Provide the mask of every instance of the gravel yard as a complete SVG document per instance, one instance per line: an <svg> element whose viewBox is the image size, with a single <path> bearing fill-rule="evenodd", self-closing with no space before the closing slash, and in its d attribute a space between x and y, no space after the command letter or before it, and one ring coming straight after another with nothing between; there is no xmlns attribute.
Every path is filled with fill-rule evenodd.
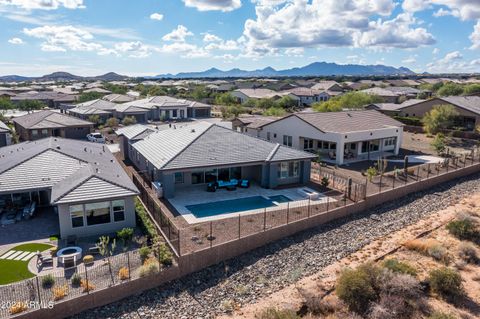
<svg viewBox="0 0 480 319"><path fill-rule="evenodd" d="M466 195L480 191L480 173L444 184L433 188L426 192L422 192L385 204L361 214L312 229L268 245L218 265L213 266L173 282L163 287L157 288L112 304L79 314L73 318L212 318L240 305L252 302L316 272L376 239L413 223L433 212L440 210Z"/></svg>

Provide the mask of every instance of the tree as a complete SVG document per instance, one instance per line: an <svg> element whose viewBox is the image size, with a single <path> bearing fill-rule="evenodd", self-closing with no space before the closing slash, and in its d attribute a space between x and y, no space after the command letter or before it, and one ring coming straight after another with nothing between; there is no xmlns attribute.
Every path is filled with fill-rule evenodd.
<svg viewBox="0 0 480 319"><path fill-rule="evenodd" d="M464 87L464 94L467 95L479 94L480 92L480 84L471 84Z"/></svg>
<svg viewBox="0 0 480 319"><path fill-rule="evenodd" d="M132 125L137 123L135 122L137 122L135 117L133 116L127 116L122 120L122 124L126 126Z"/></svg>
<svg viewBox="0 0 480 319"><path fill-rule="evenodd" d="M114 84L109 83L105 83L104 86L105 89L111 91L112 93L119 94L126 94L128 90L128 89L126 86Z"/></svg>
<svg viewBox="0 0 480 319"><path fill-rule="evenodd" d="M79 96L78 101L81 103L98 99L102 98L104 95L104 94L97 92L84 92Z"/></svg>
<svg viewBox="0 0 480 319"><path fill-rule="evenodd" d="M452 105L447 104L445 105L441 105L435 106L428 112L424 116L422 120L424 127L425 131L429 134L433 134L437 133L440 129L445 129L452 125L455 117L458 116L458 112L456 110Z"/></svg>
<svg viewBox="0 0 480 319"><path fill-rule="evenodd" d="M267 109L263 112L263 115L268 116L276 116L278 117L283 116L287 113L286 112L284 108L276 107L271 107Z"/></svg>
<svg viewBox="0 0 480 319"><path fill-rule="evenodd" d="M197 101L200 101L204 99L209 97L209 93L205 88L204 86L196 86L192 92L191 95L192 98Z"/></svg>
<svg viewBox="0 0 480 319"><path fill-rule="evenodd" d="M112 117L108 119L107 120L105 124L105 126L107 126L113 128L118 126L119 124L119 122L117 118Z"/></svg>
<svg viewBox="0 0 480 319"><path fill-rule="evenodd" d="M33 110L39 110L47 107L48 106L44 103L38 100L22 100L18 105L18 109L29 112Z"/></svg>
<svg viewBox="0 0 480 319"><path fill-rule="evenodd" d="M256 108L257 106L257 101L254 99L247 99L243 104L244 107L251 108Z"/></svg>
<svg viewBox="0 0 480 319"><path fill-rule="evenodd" d="M446 148L446 139L443 133L437 133L435 137L431 143L432 148L436 151L438 155L440 155L444 153Z"/></svg>
<svg viewBox="0 0 480 319"><path fill-rule="evenodd" d="M88 121L89 121L97 125L98 125L102 123L102 121L99 115L91 115L88 117Z"/></svg>
<svg viewBox="0 0 480 319"><path fill-rule="evenodd" d="M440 96L457 96L463 94L464 90L463 86L453 83L449 83L445 84L438 90L437 95Z"/></svg>
<svg viewBox="0 0 480 319"><path fill-rule="evenodd" d="M215 96L215 101L214 99L215 104L220 105L231 105L238 104L237 99L229 93L222 93Z"/></svg>
<svg viewBox="0 0 480 319"><path fill-rule="evenodd" d="M275 105L280 108L287 109L291 109L297 106L298 105L297 101L292 98L291 97L286 95L276 101L275 100Z"/></svg>
<svg viewBox="0 0 480 319"><path fill-rule="evenodd" d="M329 100L325 102L315 103L312 106L315 111L322 112L329 112L340 111L344 109L361 109L365 106L374 103L378 103L383 101L379 96L371 94L367 94L362 92L348 92L348 93L334 97Z"/></svg>
<svg viewBox="0 0 480 319"><path fill-rule="evenodd" d="M15 105L7 98L2 97L1 99L0 97L0 108L1 110L5 110L14 109L15 107Z"/></svg>
<svg viewBox="0 0 480 319"><path fill-rule="evenodd" d="M275 101L274 103L273 99L267 98L261 98L256 101L256 105L258 108L267 109L275 106Z"/></svg>

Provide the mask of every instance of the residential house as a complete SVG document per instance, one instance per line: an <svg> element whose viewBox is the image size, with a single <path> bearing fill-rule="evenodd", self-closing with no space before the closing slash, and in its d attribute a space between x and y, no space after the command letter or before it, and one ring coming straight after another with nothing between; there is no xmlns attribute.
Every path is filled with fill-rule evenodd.
<svg viewBox="0 0 480 319"><path fill-rule="evenodd" d="M311 154L271 142L246 135L215 124L204 122L196 122L191 124L172 127L157 131L131 144L131 152L129 156L138 170L144 172L152 181L160 182L163 188L163 193L166 198L173 198L176 192L187 191L193 187L204 187L208 183L220 180L241 179L246 179L265 188L274 188L281 185L304 184L310 180L310 162L315 156Z"/></svg>
<svg viewBox="0 0 480 319"><path fill-rule="evenodd" d="M98 116L101 121L104 122L109 118L114 117L115 109L118 104L102 99L93 100L81 103L75 105L75 107L67 110L68 114L82 119L87 120L92 116Z"/></svg>
<svg viewBox="0 0 480 319"><path fill-rule="evenodd" d="M323 160L333 162L340 165L345 163L377 158L383 156L398 155L402 141L403 124L379 112L371 110L351 111L320 113L316 112L305 112L295 113L263 125L259 127L259 132L252 132L261 138L301 150L312 152L321 156Z"/></svg>
<svg viewBox="0 0 480 319"><path fill-rule="evenodd" d="M289 92L277 92L269 89L261 88L254 89L238 89L229 93L239 101L237 102L244 103L250 99L256 100L259 99L278 99L285 95L289 95Z"/></svg>
<svg viewBox="0 0 480 319"><path fill-rule="evenodd" d="M268 116L256 115L241 115L232 120L232 129L238 132L243 133L250 133L247 135L258 137L258 134L254 134L253 132L258 131L259 127L265 124L278 119L279 117Z"/></svg>
<svg viewBox="0 0 480 319"><path fill-rule="evenodd" d="M53 136L54 137L59 137L75 139L85 139L87 134L89 134L93 129L94 124L90 122L68 115L59 113L49 110L44 110L36 112L30 113L13 119L15 130L21 140L26 141L31 141Z"/></svg>
<svg viewBox="0 0 480 319"><path fill-rule="evenodd" d="M2 147L10 145L12 141L11 130L6 124L0 121L0 147Z"/></svg>
<svg viewBox="0 0 480 319"><path fill-rule="evenodd" d="M379 96L386 103L398 103L402 102L402 99L406 100L407 99L413 99L417 98L418 94L425 93L429 96L431 95L431 92L410 87L383 87L385 88L377 87L367 89L359 91L361 92Z"/></svg>
<svg viewBox="0 0 480 319"><path fill-rule="evenodd" d="M420 103L425 101L427 100L419 99L411 99L405 101L401 103L375 103L365 106L365 109L371 110L375 110L390 116L403 116L401 110L406 107Z"/></svg>
<svg viewBox="0 0 480 319"><path fill-rule="evenodd" d="M133 96L132 96L125 94L109 94L104 96L103 95L102 99L110 102L119 103L124 103L134 101L136 98Z"/></svg>
<svg viewBox="0 0 480 319"><path fill-rule="evenodd" d="M315 103L320 102L328 101L332 97L342 94L344 92L336 91L326 91L314 89L304 88L298 87L300 88L289 89L291 90L284 91L284 93L288 93L288 95L295 99L299 101L299 106L310 106Z"/></svg>
<svg viewBox="0 0 480 319"><path fill-rule="evenodd" d="M22 101L29 100L36 100L42 102L51 108L59 108L59 105L63 103L74 103L77 99L76 95L57 93L59 92L42 92L30 91L32 92L20 93L10 98L12 102L17 104Z"/></svg>
<svg viewBox="0 0 480 319"><path fill-rule="evenodd" d="M320 81L312 86L311 89L315 90L324 91L330 91L343 92L344 89L343 88L338 82L334 81Z"/></svg>
<svg viewBox="0 0 480 319"><path fill-rule="evenodd" d="M126 227L135 227L135 209L134 198L139 192L128 176L105 145L66 139L49 137L32 142L27 142L0 148L0 202L4 209L20 209L31 202L36 202L38 206L53 207L45 213L57 214L62 238L73 235L80 237L87 236L96 236L111 233Z"/></svg>
<svg viewBox="0 0 480 319"><path fill-rule="evenodd" d="M136 156L132 156L133 150L131 145L136 142L143 139L150 134L155 132L159 130L158 126L154 128L148 126L143 124L136 124L127 126L117 129L115 132L119 138L119 143L120 151L124 158L132 161Z"/></svg>

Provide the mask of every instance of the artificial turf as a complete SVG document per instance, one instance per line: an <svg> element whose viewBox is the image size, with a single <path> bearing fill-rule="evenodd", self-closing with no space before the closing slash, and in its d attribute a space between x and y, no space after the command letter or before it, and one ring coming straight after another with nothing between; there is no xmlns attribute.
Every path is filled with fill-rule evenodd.
<svg viewBox="0 0 480 319"><path fill-rule="evenodd" d="M19 281L30 278L36 276L28 270L28 266L29 260L25 261L0 259L0 285L3 285ZM19 245L10 249L11 250L24 251L29 252L44 251L54 246L40 243L29 243L25 244Z"/></svg>

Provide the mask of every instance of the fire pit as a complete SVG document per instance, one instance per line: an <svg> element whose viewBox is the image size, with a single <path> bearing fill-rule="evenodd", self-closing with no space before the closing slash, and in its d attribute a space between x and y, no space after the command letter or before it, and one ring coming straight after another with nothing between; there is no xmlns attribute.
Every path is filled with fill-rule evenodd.
<svg viewBox="0 0 480 319"><path fill-rule="evenodd" d="M64 264L65 259L71 258L74 257L75 263L82 258L82 249L79 247L65 247L67 248L60 249L57 253L58 263Z"/></svg>

